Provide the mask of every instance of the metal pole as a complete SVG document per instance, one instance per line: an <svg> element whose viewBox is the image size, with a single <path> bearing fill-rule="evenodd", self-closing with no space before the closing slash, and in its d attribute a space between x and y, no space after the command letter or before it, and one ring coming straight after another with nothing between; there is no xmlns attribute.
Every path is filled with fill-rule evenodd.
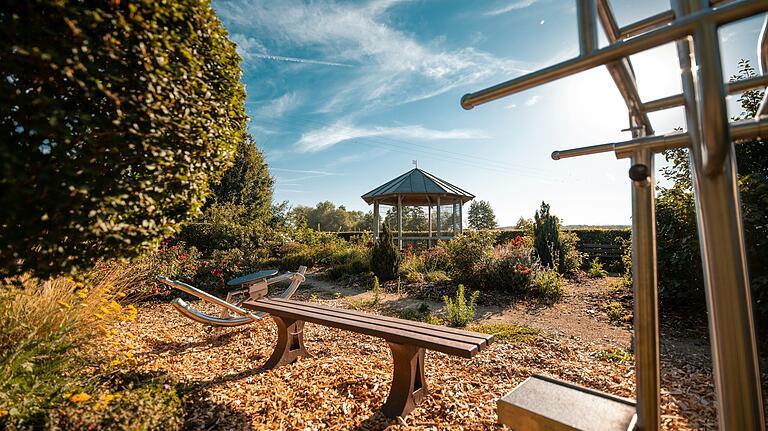
<svg viewBox="0 0 768 431"><path fill-rule="evenodd" d="M691 165L708 311L716 398L719 405L719 425L722 430L756 431L764 429L764 417L761 394L743 231L738 192L734 151L729 132L716 24L710 21L699 21L693 35L693 50L697 66L697 74L692 82L684 82L687 101L692 104L691 84L695 82L698 135L692 144ZM708 6L705 0L673 0L672 4L678 15L693 13ZM690 59L685 50L690 51L690 44L683 43L678 46L681 63Z"/></svg>
<svg viewBox="0 0 768 431"><path fill-rule="evenodd" d="M634 306L635 361L637 395L637 430L654 431L660 427L660 383L658 297L656 257L656 230L654 193L655 189L655 170L653 153L646 149L636 151L631 158L631 166L629 174L632 181L632 270Z"/></svg>
<svg viewBox="0 0 768 431"><path fill-rule="evenodd" d="M596 5L595 0L577 0L577 12L579 39L580 52L582 56L588 55L598 49L596 18Z"/></svg>

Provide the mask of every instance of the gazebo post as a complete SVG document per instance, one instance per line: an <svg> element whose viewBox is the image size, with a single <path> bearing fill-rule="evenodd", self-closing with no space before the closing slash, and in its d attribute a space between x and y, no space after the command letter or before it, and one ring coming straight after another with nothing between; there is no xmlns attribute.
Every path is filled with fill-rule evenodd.
<svg viewBox="0 0 768 431"><path fill-rule="evenodd" d="M398 239L399 247L402 251L403 247L403 226L402 219L403 221L402 214L402 195L398 194L398 201L397 205L398 213L398 230L399 234Z"/></svg>
<svg viewBox="0 0 768 431"><path fill-rule="evenodd" d="M460 198L458 205L459 205L459 218L458 223L459 229L459 233L463 233L463 202Z"/></svg>
<svg viewBox="0 0 768 431"><path fill-rule="evenodd" d="M428 201L428 248L432 248L432 207L431 203L427 197Z"/></svg>
<svg viewBox="0 0 768 431"><path fill-rule="evenodd" d="M441 200L440 196L438 196L437 201L437 218L436 223L437 221L437 241L438 243L441 239L441 207L440 209L441 204Z"/></svg>
<svg viewBox="0 0 768 431"><path fill-rule="evenodd" d="M372 229L374 240L378 240L379 236L380 222L380 216L379 201L375 199L374 204L373 213L373 225Z"/></svg>

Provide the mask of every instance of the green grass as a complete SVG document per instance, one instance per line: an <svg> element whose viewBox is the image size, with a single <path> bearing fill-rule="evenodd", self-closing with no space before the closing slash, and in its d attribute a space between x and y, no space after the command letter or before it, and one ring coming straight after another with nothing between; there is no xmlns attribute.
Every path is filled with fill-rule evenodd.
<svg viewBox="0 0 768 431"><path fill-rule="evenodd" d="M494 335L496 340L514 344L528 342L533 340L541 335L542 331L538 329L525 326L519 326L514 324L502 323L487 323L472 326L469 329L474 331Z"/></svg>
<svg viewBox="0 0 768 431"><path fill-rule="evenodd" d="M630 311L625 308L621 303L617 302L611 302L606 305L606 309L608 316L611 321L618 322L628 322L632 319L632 315Z"/></svg>
<svg viewBox="0 0 768 431"><path fill-rule="evenodd" d="M618 347L612 350L604 350L595 352L591 355L598 359L614 362L622 363L627 362L632 363L634 362L634 358L633 354L627 351L620 347Z"/></svg>

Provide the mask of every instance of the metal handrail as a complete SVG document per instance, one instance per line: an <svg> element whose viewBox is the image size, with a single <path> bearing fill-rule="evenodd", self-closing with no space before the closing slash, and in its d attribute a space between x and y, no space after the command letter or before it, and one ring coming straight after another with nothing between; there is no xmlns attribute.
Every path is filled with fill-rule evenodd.
<svg viewBox="0 0 768 431"><path fill-rule="evenodd" d="M768 3L763 0L743 0L717 8L701 11L676 20L670 25L653 30L626 41L621 41L587 55L583 55L540 70L487 88L473 93L468 93L461 98L461 106L468 110L485 103L529 89L606 64L674 40L688 36L694 32L701 21L707 21L716 24L725 24L768 11Z"/></svg>

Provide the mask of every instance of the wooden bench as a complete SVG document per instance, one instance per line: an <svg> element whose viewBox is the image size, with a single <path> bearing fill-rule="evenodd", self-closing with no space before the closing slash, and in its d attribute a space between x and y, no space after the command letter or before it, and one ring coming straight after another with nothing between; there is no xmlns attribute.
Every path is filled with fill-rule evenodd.
<svg viewBox="0 0 768 431"><path fill-rule="evenodd" d="M587 255L589 259L599 258L603 261L610 260L621 260L623 252L621 248L618 244L607 244L599 243L601 244L586 243L580 245L577 249Z"/></svg>
<svg viewBox="0 0 768 431"><path fill-rule="evenodd" d="M457 329L343 309L337 309L316 304L276 298L263 298L242 303L244 308L268 313L272 316L278 328L278 339L274 352L264 365L267 370L294 362L299 357L311 357L304 346L303 333L304 322L308 322L377 337L386 340L392 352L394 366L392 383L387 400L381 410L387 417L405 416L428 394L428 386L424 374L424 354L427 349L467 358L471 358L491 343L493 335L476 333Z"/></svg>

